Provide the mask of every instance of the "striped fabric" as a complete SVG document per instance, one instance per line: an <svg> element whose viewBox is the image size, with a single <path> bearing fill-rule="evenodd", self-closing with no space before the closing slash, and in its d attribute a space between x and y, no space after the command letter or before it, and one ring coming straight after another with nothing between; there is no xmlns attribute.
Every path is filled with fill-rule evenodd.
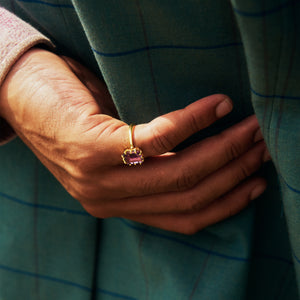
<svg viewBox="0 0 300 300"><path fill-rule="evenodd" d="M229 116L186 142L182 147L220 131L249 115L255 110L274 162L266 165L263 171L269 183L266 193L242 213L191 236L186 236L160 230L122 219L98 220L88 215L75 200L70 197L20 140L16 139L0 148L0 299L66 300L111 299L170 299L233 300L264 299L297 300L300 283L300 37L299 31L300 1L274 0L172 0L112 0L108 1L28 0L0 0L0 4L34 26L53 41L59 52L79 59L105 80L122 119L129 123L146 122L161 114L180 108L206 95L218 92L226 93L233 99L235 109Z"/></svg>

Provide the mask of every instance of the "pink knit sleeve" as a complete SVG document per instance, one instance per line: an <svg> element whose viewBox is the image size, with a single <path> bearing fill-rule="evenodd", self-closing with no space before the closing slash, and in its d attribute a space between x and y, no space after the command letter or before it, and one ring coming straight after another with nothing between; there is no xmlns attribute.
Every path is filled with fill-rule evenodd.
<svg viewBox="0 0 300 300"><path fill-rule="evenodd" d="M9 71L16 61L29 49L38 44L44 44L53 49L54 47L50 40L40 33L35 29L8 11L0 7L0 87ZM5 120L0 118L0 145L12 139L15 135L12 129Z"/></svg>

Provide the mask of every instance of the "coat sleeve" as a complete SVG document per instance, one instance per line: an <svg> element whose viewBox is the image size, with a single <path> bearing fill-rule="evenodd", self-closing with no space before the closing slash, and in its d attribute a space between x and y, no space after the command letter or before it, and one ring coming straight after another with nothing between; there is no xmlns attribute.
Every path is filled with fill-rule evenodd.
<svg viewBox="0 0 300 300"><path fill-rule="evenodd" d="M1 7L0 8L0 88L9 71L17 60L29 49L37 45L41 44L49 48L54 48L54 47L50 40L31 26L20 19L8 11ZM5 143L12 139L15 135L14 131L4 119L0 118L0 145Z"/></svg>

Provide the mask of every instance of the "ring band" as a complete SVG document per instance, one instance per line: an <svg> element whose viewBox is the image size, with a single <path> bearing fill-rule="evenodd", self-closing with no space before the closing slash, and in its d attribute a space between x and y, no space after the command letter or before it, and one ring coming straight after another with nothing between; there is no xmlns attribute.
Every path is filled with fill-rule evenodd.
<svg viewBox="0 0 300 300"><path fill-rule="evenodd" d="M140 148L134 146L133 139L133 134L135 125L134 124L130 124L129 127L129 138L130 148L125 149L122 155L121 156L124 163L126 165L132 166L133 165L141 165L144 161L144 159L142 151Z"/></svg>
<svg viewBox="0 0 300 300"><path fill-rule="evenodd" d="M133 130L135 126L134 124L130 124L129 127L129 138L130 148L134 148L133 141Z"/></svg>

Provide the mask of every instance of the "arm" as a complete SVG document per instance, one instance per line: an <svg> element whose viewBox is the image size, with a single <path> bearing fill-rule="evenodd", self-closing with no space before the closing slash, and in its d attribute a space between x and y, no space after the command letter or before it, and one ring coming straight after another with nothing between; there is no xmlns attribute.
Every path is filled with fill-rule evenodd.
<svg viewBox="0 0 300 300"><path fill-rule="evenodd" d="M16 61L29 49L39 44L43 44L49 47L53 47L52 43L47 38L37 31L32 27L15 16L6 10L0 7L0 50L0 86L9 71ZM14 136L14 132L7 122L2 118L0 118L0 145L6 142Z"/></svg>

